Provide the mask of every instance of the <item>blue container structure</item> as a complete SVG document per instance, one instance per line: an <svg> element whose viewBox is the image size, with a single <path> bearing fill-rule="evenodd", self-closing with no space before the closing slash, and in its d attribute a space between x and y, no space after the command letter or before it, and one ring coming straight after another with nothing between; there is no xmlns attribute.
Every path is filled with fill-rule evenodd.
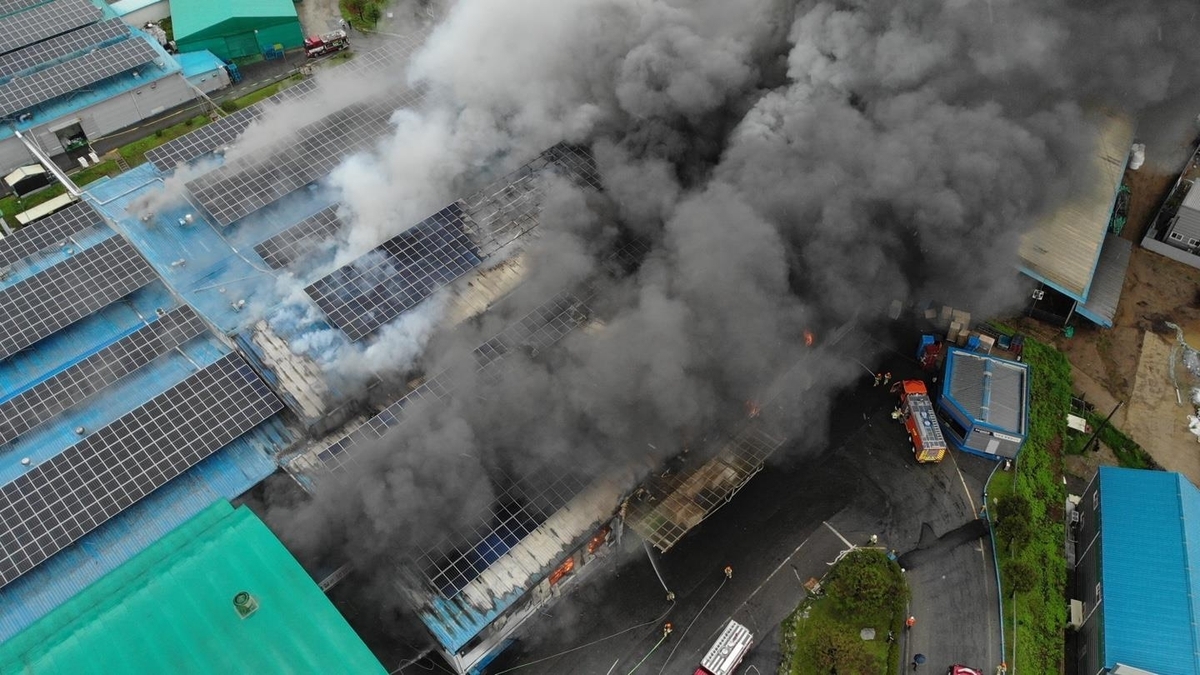
<svg viewBox="0 0 1200 675"><path fill-rule="evenodd" d="M937 412L947 439L953 447L965 452L996 460L1016 458L1028 434L1029 386L1029 365L953 347L947 353L941 395L937 403Z"/></svg>

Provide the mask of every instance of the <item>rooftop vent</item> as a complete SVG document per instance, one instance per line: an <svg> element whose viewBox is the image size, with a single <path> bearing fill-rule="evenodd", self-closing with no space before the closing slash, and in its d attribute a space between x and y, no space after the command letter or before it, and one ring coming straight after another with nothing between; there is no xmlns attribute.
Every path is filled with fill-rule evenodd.
<svg viewBox="0 0 1200 675"><path fill-rule="evenodd" d="M243 591L236 594L233 599L234 607L240 618L245 619L252 615L259 607L257 600L248 592Z"/></svg>

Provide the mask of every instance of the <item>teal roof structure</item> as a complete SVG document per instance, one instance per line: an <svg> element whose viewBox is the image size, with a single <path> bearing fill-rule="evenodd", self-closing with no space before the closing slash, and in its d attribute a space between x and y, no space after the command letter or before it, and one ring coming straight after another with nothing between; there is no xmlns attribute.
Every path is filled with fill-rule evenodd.
<svg viewBox="0 0 1200 675"><path fill-rule="evenodd" d="M118 675L125 673L256 673L385 673L383 668L307 573L259 518L246 507L235 508L222 499L10 640L0 646L0 672L16 674L61 673ZM258 608L243 619L235 607L233 598L240 592L250 593Z"/></svg>
<svg viewBox="0 0 1200 675"><path fill-rule="evenodd" d="M173 32L176 41L181 42L193 39L213 37L298 21L298 15L292 0L170 0Z"/></svg>
<svg viewBox="0 0 1200 675"><path fill-rule="evenodd" d="M1200 675L1200 569L1200 491L1180 474L1157 471L1100 467L1101 583L1104 623L1105 666L1111 669L1118 663L1162 675Z"/></svg>

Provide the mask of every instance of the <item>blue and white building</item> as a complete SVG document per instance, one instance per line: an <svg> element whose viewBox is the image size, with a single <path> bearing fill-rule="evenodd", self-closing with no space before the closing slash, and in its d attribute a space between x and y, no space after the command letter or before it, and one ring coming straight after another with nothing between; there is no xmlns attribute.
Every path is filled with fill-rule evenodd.
<svg viewBox="0 0 1200 675"><path fill-rule="evenodd" d="M1070 590L1072 631L1068 633L1068 648L1075 661L1077 675L1144 675L1197 675L1200 669L1200 571L1200 491L1179 473L1103 467L1078 501L1072 498L1069 509L1068 560L1075 559Z"/></svg>
<svg viewBox="0 0 1200 675"><path fill-rule="evenodd" d="M947 354L941 392L937 404L937 412L947 439L953 447L965 452L996 460L1016 458L1027 437L1029 421L1029 365L1024 363L1006 360L987 354L953 348Z"/></svg>

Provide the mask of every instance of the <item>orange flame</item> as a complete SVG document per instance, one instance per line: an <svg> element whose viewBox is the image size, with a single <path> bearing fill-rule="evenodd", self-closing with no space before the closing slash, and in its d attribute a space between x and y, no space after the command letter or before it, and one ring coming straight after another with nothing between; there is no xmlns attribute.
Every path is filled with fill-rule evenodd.
<svg viewBox="0 0 1200 675"><path fill-rule="evenodd" d="M815 336L810 330L804 330L804 342L807 347L812 347L815 342Z"/></svg>
<svg viewBox="0 0 1200 675"><path fill-rule="evenodd" d="M746 409L746 413L749 418L755 418L759 416L761 412L760 406L754 400L747 400L745 404Z"/></svg>

